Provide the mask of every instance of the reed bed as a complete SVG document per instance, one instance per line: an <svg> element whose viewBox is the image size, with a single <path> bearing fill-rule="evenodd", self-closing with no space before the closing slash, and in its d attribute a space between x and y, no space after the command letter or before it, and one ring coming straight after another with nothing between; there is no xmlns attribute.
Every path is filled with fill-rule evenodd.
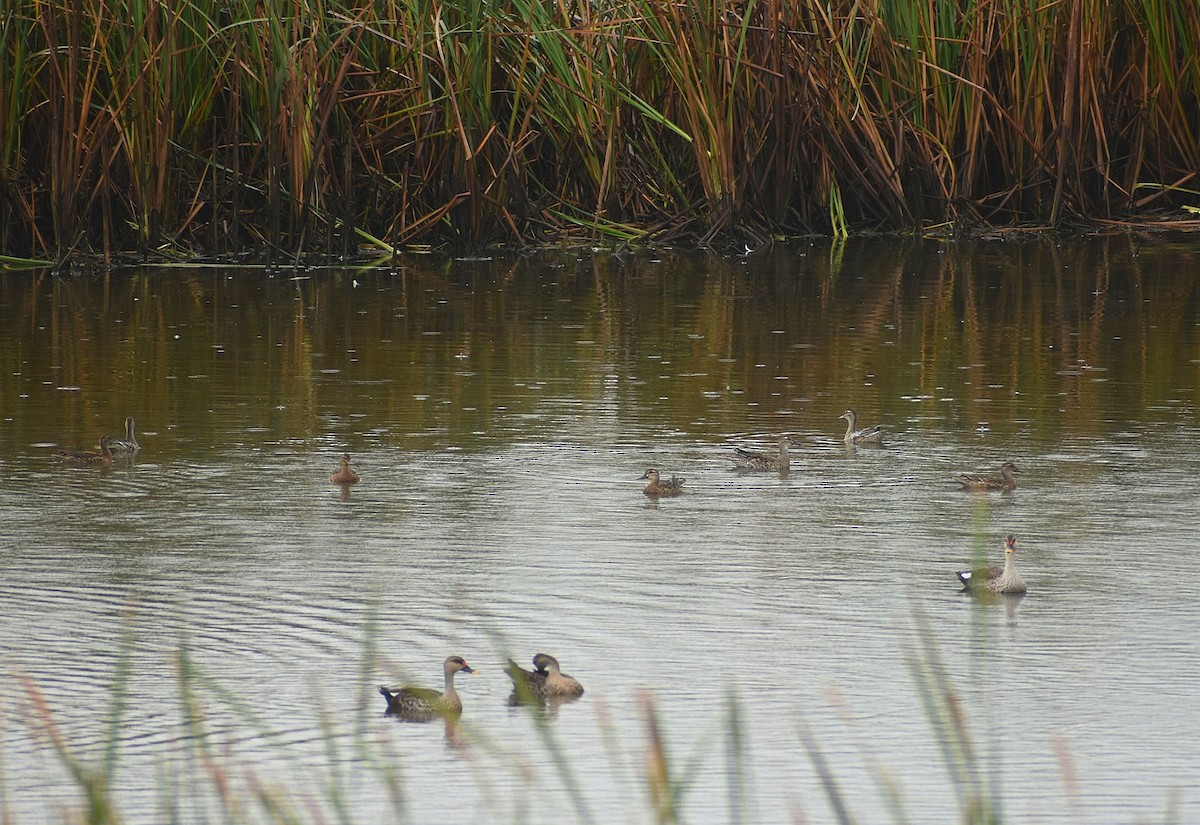
<svg viewBox="0 0 1200 825"><path fill-rule="evenodd" d="M563 239L763 242L782 235L1027 224L1142 223L1196 229L1200 138L1200 6L1168 0L1064 0L1052 3L868 0L859 3L767 0L509 0L259 0L13 0L0 8L0 253L11 258L133 255L154 260L235 255L348 257L415 244L523 244Z"/></svg>

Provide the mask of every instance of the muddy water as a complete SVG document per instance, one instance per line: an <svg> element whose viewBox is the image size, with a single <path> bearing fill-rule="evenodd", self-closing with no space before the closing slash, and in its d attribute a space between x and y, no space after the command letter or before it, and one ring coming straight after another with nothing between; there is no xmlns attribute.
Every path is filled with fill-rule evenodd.
<svg viewBox="0 0 1200 825"><path fill-rule="evenodd" d="M575 250L473 260L416 256L390 268L341 272L186 269L67 279L8 273L0 281L0 725L4 808L25 823L83 803L58 748L92 767L113 759L112 797L129 821L264 820L261 798L353 819L654 821L653 756L663 754L685 821L831 821L834 795L860 820L951 821L974 793L1012 822L1198 820L1197 739L1200 624L1194 581L1200 333L1200 266L1195 245L1120 239L1079 242L994 242L957 246L883 241L797 247L736 259L677 253L620 256ZM457 680L466 709L461 733L385 718L379 683L441 685L440 662L455 652L481 672ZM545 718L508 706L503 661L552 652L588 692ZM1005 533L1016 534L1027 597L982 602L958 594L953 571L976 560L1000 563ZM105 469L60 467L49 454L120 434L126 414L135 416L142 452ZM734 472L733 447L771 449L780 433L792 438L789 474ZM994 471L1008 458L1022 468L1015 493L964 494L950 481L957 472ZM841 440L846 406L887 430L884 446L847 449ZM687 478L683 496L651 501L637 478L649 467ZM363 479L346 493L326 481L345 450ZM948 694L964 720L961 731L945 714ZM837 786L821 781L816 752Z"/></svg>

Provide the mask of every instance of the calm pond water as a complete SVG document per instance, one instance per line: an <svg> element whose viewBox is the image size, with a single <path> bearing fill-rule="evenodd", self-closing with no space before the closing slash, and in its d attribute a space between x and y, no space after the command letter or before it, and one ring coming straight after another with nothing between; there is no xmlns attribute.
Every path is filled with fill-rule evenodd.
<svg viewBox="0 0 1200 825"><path fill-rule="evenodd" d="M665 763L682 821L833 822L835 798L859 821L954 822L973 787L1009 822L1200 822L1200 608L1194 577L1200 455L1200 245L1119 238L1071 242L825 242L742 257L554 250L523 257L463 259L411 256L392 269L306 272L191 268L60 279L24 272L0 277L0 807L13 823L57 821L85 803L59 748L90 772L112 767L109 788L128 822L268 821L271 803L305 821L654 822L656 765ZM461 733L386 718L378 684L440 684L442 659L459 653L481 672L457 680L465 706ZM552 652L588 689L583 699L544 716L507 705L506 656L527 664L536 651ZM1016 534L1028 596L984 601L960 595L953 572L974 559L1001 562L1004 534ZM126 414L135 416L142 453L109 469L59 467L50 454L120 434ZM771 447L782 432L793 440L790 474L738 474L729 459L735 446ZM957 472L993 471L1007 458L1021 466L1020 489L1007 494L962 494L950 480ZM883 447L846 450L840 439L847 405L888 431ZM684 496L653 501L640 492L647 466L687 478ZM363 479L345 495L326 481L345 450Z"/></svg>

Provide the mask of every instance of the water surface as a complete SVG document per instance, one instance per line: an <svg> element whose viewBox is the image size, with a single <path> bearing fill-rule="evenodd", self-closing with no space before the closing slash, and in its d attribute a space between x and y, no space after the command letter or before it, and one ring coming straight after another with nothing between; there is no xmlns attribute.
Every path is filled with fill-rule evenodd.
<svg viewBox="0 0 1200 825"><path fill-rule="evenodd" d="M276 796L297 811L344 811L353 818L458 821L653 821L648 708L653 706L685 821L831 821L830 794L805 743L820 751L850 812L863 821L952 821L963 784L921 692L935 674L956 692L973 747L975 780L1008 822L1200 820L1196 690L1200 667L1200 610L1194 592L1200 277L1196 245L1117 238L1064 243L998 241L966 245L872 241L797 247L733 259L678 253L618 255L579 249L473 259L414 256L391 268L355 271L167 270L62 279L11 273L0 279L0 606L0 793L15 822L42 821L82 798L53 745L54 736L87 765L101 764L115 741L114 797L131 822L261 817L255 795ZM440 662L457 652L482 673L458 679L466 707L463 735L385 718L377 684L440 683ZM588 692L546 720L506 704L505 657L527 661L539 650L555 654ZM977 558L999 563L1005 533L1016 533L1029 596L983 603L958 594L953 571ZM125 415L137 418L142 453L104 470L59 467L49 453L119 434ZM790 474L737 474L728 460L734 446L770 447L781 432L794 439ZM961 494L949 480L958 471L993 471L1007 458L1023 469L1014 494ZM849 405L888 430L883 448L845 449L839 415ZM636 480L648 466L687 478L684 496L652 502ZM346 450L364 479L345 495L325 480ZM122 665L128 669L121 724L109 731L112 688Z"/></svg>

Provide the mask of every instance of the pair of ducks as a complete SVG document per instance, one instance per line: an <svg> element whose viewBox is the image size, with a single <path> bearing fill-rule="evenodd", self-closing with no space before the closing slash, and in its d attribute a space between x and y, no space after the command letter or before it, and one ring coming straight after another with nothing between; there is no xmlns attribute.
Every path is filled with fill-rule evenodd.
<svg viewBox="0 0 1200 825"><path fill-rule="evenodd" d="M790 467L789 436L779 437L778 453L772 454L736 448L733 459L739 470L750 472L758 471L787 473ZM861 429L857 429L857 412L852 409L848 409L839 417L847 421L847 428L844 438L845 443L851 445L861 443L880 443L882 439L882 428L878 425ZM660 472L654 468L649 468L639 480L649 480L643 492L653 498L678 495L682 490L685 479L673 477L669 480L662 480Z"/></svg>
<svg viewBox="0 0 1200 825"><path fill-rule="evenodd" d="M449 656L444 663L444 687L441 693L433 689L407 686L396 690L381 686L378 691L387 699L387 714L397 716L408 721L431 721L437 718L453 718L461 714L463 709L462 701L454 686L454 677L458 672L476 673L461 656ZM571 676L562 673L558 661L548 654L538 653L533 658L534 670L525 670L510 659L506 670L514 685L512 703L533 703L542 704L551 699L571 699L580 697L584 691L581 684Z"/></svg>
<svg viewBox="0 0 1200 825"><path fill-rule="evenodd" d="M786 435L779 438L779 452L774 455L735 448L737 455L734 459L740 469L756 471L787 471L790 464L788 449L789 440ZM982 474L963 474L955 477L955 481L964 489L978 491L1010 491L1016 489L1017 483L1014 474L1021 471L1012 461L1006 461L1001 465L999 477ZM853 408L844 411L840 418L847 420L847 428L843 440L848 446L862 443L877 444L882 442L882 427L878 425L860 429L857 426L858 415Z"/></svg>
<svg viewBox="0 0 1200 825"><path fill-rule="evenodd" d="M778 453L772 454L753 451L735 447L736 454L733 458L739 469L746 471L774 471L785 472L790 468L789 441L788 436L780 436ZM848 407L839 418L847 421L847 428L842 441L848 445L865 444L882 444L883 429L878 425L859 429L857 425L858 415L854 409Z"/></svg>
<svg viewBox="0 0 1200 825"><path fill-rule="evenodd" d="M102 436L99 443L99 451L86 451L60 450L54 453L54 457L66 463L78 466L104 466L111 465L115 455L134 456L140 449L134 431L134 418L130 416L126 418L126 437L122 439L115 439L108 435Z"/></svg>

